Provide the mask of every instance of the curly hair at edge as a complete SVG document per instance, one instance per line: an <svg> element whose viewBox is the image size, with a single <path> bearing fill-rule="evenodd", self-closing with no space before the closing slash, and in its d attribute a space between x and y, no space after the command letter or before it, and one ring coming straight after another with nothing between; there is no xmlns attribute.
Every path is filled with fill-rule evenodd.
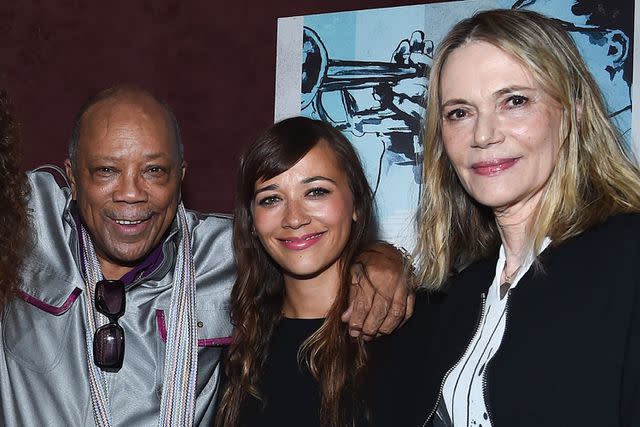
<svg viewBox="0 0 640 427"><path fill-rule="evenodd" d="M12 291L19 282L20 267L23 259L26 238L28 227L28 217L25 202L28 193L25 174L20 169L21 152L20 152L18 128L12 117L10 102L7 94L4 90L0 90L0 228L0 308L4 306Z"/></svg>
<svg viewBox="0 0 640 427"><path fill-rule="evenodd" d="M230 347L226 367L228 382L218 413L218 425L237 426L243 403L251 397L264 401L258 388L259 378L268 354L270 340L281 315L284 298L284 281L280 268L268 255L253 232L252 206L256 182L260 179L268 180L288 170L319 143L327 143L346 172L358 218L352 225L350 236L342 255L340 269L342 286L321 327L303 343L298 354L299 364L305 364L320 385L321 395L320 418L322 425L334 427L354 424L346 408L350 407L365 410L359 392L366 361L366 355L362 341L350 338L346 325L339 318L348 305L348 296L351 280L349 268L354 258L371 240L373 205L372 194L357 155L349 142L342 134L326 123L301 117L295 117L275 124L262 135L243 157L240 166L234 224L234 247L238 276L231 295L231 315L234 326L233 341Z"/></svg>
<svg viewBox="0 0 640 427"><path fill-rule="evenodd" d="M492 10L481 12L456 24L439 45L430 76L430 90L428 95L424 149L423 188L417 217L419 241L415 252L420 264L418 277L424 288L440 289L452 273L477 260L495 253L501 241L492 210L479 204L465 192L444 150L442 138L442 112L439 88L443 67L450 53L471 41L482 41L492 44L517 59L543 89L563 107L560 131L561 144L558 159L536 212L528 237L530 250L537 254L546 235L557 245L618 213L640 212L640 171L625 150L620 135L609 119L602 95L573 41L558 22L535 12L523 10Z"/></svg>

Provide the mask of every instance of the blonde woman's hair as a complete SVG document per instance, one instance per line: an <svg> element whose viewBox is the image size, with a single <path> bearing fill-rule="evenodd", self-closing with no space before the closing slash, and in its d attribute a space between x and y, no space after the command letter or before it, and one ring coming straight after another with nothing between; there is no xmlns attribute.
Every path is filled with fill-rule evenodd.
<svg viewBox="0 0 640 427"><path fill-rule="evenodd" d="M419 239L416 251L419 262L418 277L422 286L432 289L440 289L451 274L472 262L495 253L501 243L493 212L474 200L464 190L444 150L442 138L442 113L439 87L444 63L453 51L471 41L482 41L492 44L521 62L541 88L563 107L560 131L561 144L558 159L538 206L528 236L530 249L537 254L546 235L557 245L615 214L640 211L640 176L638 168L624 149L622 138L610 120L600 91L571 38L556 21L535 12L523 10L491 10L478 13L456 24L439 46L430 76L424 147L423 187L419 212L417 216Z"/></svg>

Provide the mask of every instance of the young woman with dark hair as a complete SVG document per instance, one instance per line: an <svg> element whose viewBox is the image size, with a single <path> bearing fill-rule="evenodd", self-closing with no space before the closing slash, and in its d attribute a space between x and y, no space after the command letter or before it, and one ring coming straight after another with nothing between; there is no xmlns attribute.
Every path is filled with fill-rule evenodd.
<svg viewBox="0 0 640 427"><path fill-rule="evenodd" d="M363 419L365 411L360 388L366 357L362 341L350 337L341 315L347 308L352 275L349 268L355 257L370 241L373 208L372 195L357 155L348 140L340 133L324 122L298 117L277 123L263 134L244 156L241 165L234 228L234 240L238 277L232 293L232 317L235 328L226 366L228 381L219 409L219 424L227 426L272 425L338 426L353 425Z"/></svg>

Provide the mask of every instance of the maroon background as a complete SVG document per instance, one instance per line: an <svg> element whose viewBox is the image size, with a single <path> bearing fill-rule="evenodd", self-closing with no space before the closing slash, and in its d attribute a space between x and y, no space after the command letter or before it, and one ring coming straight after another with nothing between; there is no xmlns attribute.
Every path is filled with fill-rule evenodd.
<svg viewBox="0 0 640 427"><path fill-rule="evenodd" d="M228 212L232 210L236 169L240 153L273 121L277 17L424 3L416 0L280 0L271 2L245 1L142 1L120 2L47 1L21 0L0 5L0 86L9 92L22 128L25 167L30 168L45 163L62 165L73 120L81 104L91 95L101 89L122 82L139 84L167 100L174 110L182 128L186 158L189 164L183 192L188 207L201 210Z"/></svg>

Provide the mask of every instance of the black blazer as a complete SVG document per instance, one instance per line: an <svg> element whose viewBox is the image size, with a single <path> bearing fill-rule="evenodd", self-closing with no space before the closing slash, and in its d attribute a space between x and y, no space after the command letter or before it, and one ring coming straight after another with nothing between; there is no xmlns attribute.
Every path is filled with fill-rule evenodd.
<svg viewBox="0 0 640 427"><path fill-rule="evenodd" d="M499 350L487 367L487 399L492 426L625 426L640 425L640 223L640 214L617 215L559 246L550 245L540 257L541 270L532 266L509 296L505 335ZM473 264L453 279L444 297L421 296L414 317L394 335L371 345L372 361L368 387L374 426L422 426L435 407L444 374L460 358L475 331L480 314L481 297L491 285L498 257Z"/></svg>

